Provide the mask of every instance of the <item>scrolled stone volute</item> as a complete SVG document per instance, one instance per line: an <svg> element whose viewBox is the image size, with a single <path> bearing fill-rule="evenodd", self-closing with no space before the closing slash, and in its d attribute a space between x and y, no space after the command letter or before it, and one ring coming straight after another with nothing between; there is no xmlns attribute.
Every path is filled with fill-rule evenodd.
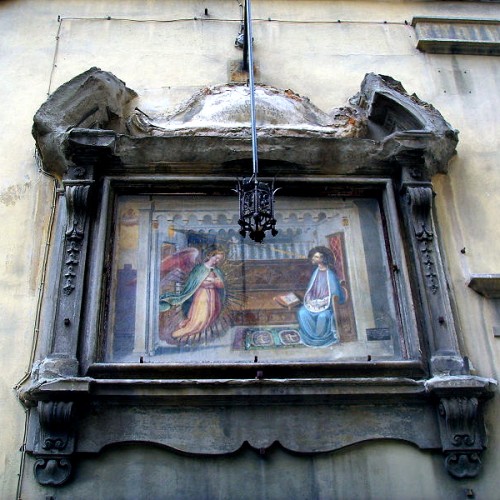
<svg viewBox="0 0 500 500"><path fill-rule="evenodd" d="M39 484L47 486L59 486L64 484L68 481L72 470L71 457L74 451L75 441L75 433L74 429L75 419L75 409L73 401L39 401L37 409L39 424L34 452L36 459L34 466L34 475Z"/></svg>
<svg viewBox="0 0 500 500"><path fill-rule="evenodd" d="M436 398L436 406L438 422L445 467L450 475L458 479L476 477L482 468L481 454L487 447L486 431L483 418L483 407L486 401L493 396L497 383L493 380L470 375L463 376L437 377L426 382L426 387L430 395Z"/></svg>

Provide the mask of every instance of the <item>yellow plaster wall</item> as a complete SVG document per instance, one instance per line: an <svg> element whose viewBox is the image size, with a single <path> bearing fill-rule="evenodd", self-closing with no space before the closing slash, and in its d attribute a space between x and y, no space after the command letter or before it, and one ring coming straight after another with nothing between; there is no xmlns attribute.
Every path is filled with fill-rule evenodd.
<svg viewBox="0 0 500 500"><path fill-rule="evenodd" d="M233 44L239 28L240 9L236 0L179 1L159 0L71 0L9 0L0 2L0 88L3 101L0 111L0 150L1 156L0 197L0 360L0 498L15 498L18 481L24 425L24 410L16 400L14 388L27 371L36 334L39 291L44 274L44 257L51 213L53 182L38 171L31 134L32 116L53 89L93 65L114 73L141 96L136 105L144 111L169 111L201 87L227 82L229 62L242 57ZM498 18L498 3L410 1L277 1L253 0L255 51L259 82L296 91L326 111L342 105L357 92L365 72L387 74L402 82L408 91L433 104L460 133L458 153L450 164L449 175L435 176L436 210L441 226L441 236L458 313L460 341L480 375L499 379L500 339L493 336L494 327L500 328L499 301L486 300L465 286L471 273L500 273L500 239L498 197L500 182L498 153L500 139L498 82L500 78L499 57L428 55L418 52L411 17L428 15L457 17ZM437 460L422 452L403 452L401 446L387 443L371 448L384 460L397 455L408 462L407 475L389 476L382 485L370 474L365 481L365 492L373 498L396 497L386 481L401 483L401 498L421 498L415 490L419 474ZM500 444L493 408L499 409L498 396L488 409L487 418L493 433L482 477L465 483L483 493L476 498L493 498ZM443 470L427 476L428 491L459 494L466 484L450 481ZM47 492L33 484L31 469L24 471L24 498L42 498ZM350 466L363 470L363 453L350 453Z"/></svg>

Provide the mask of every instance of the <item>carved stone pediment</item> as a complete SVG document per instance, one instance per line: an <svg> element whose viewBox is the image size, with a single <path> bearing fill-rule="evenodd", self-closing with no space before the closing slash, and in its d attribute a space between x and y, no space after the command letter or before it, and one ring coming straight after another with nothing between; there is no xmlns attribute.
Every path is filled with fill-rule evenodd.
<svg viewBox="0 0 500 500"><path fill-rule="evenodd" d="M137 109L128 121L130 132L134 135L153 135L160 136L194 134L215 135L223 133L233 136L248 136L249 122L249 89L247 85L223 85L200 90L171 114L164 116L148 117ZM268 86L256 86L255 92L257 125L260 135L297 136L322 136L336 138L367 137L366 112L353 106L335 110L330 114L325 113L312 104L309 100L289 90L281 90Z"/></svg>
<svg viewBox="0 0 500 500"><path fill-rule="evenodd" d="M201 90L172 113L148 116L139 110L129 111L130 102L137 94L112 74L93 68L57 89L35 115L33 132L45 169L61 178L75 161L73 157L79 148L92 146L107 151L108 160L130 173L152 172L173 173L172 166L186 162L212 165L211 170L223 165L225 174L239 174L229 166L246 161L252 155L248 111L248 88L243 85L224 85ZM314 169L318 174L339 175L365 175L394 176L403 157L422 158L415 175L420 179L428 178L437 172L446 172L448 161L455 152L457 134L433 107L408 94L399 82L385 76L368 73L362 82L360 91L350 101L350 105L324 113L305 98L291 91L262 86L256 88L257 125L259 140L259 156L264 176L278 173L267 165L278 162L280 175L297 174L296 165Z"/></svg>

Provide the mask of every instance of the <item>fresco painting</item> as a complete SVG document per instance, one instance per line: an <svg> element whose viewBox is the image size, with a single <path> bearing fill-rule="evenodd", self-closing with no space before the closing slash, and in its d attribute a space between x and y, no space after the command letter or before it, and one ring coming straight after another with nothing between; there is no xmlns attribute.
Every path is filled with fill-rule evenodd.
<svg viewBox="0 0 500 500"><path fill-rule="evenodd" d="M399 330L379 204L376 199L281 198L278 219L279 235L259 244L243 238L238 233L236 205L231 197L211 198L210 211L205 207L206 197L179 196L121 196L117 206L117 230L112 251L113 267L106 356L107 362L132 362L138 359L160 363L251 362L255 359L270 362L318 362L366 358L371 355L391 360L400 356Z"/></svg>
<svg viewBox="0 0 500 500"><path fill-rule="evenodd" d="M160 313L167 313L173 310L175 314L170 316L166 315L159 333L160 337L171 343L198 342L213 328L226 304L225 277L219 266L225 261L225 251L221 248L212 248L206 252L202 263L196 264L200 251L190 247L175 253L162 259L160 270L160 279L173 282L182 286L181 291L168 291L160 294ZM173 272L175 277L165 278L165 274L170 276ZM185 273L179 276L177 273ZM182 311L182 315L177 314Z"/></svg>

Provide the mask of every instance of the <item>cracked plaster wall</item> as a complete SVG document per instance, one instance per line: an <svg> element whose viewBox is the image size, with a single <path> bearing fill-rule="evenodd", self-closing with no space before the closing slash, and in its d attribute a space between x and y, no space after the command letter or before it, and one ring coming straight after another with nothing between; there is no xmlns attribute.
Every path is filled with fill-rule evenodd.
<svg viewBox="0 0 500 500"><path fill-rule="evenodd" d="M233 45L238 29L239 9L236 1L168 1L110 0L103 2L48 0L24 0L0 2L0 60L2 67L0 125L1 170L0 183L0 308L2 320L0 327L0 428L0 498L15 498L25 415L12 389L28 368L36 323L38 291L42 277L54 183L38 171L31 132L33 115L50 91L93 65L114 73L142 96L136 105L145 111L172 110L202 87L228 82L228 63L242 56ZM254 31L258 81L300 93L326 112L342 104L357 91L364 74L371 71L392 76L425 101L432 103L461 134L457 157L452 160L448 175L434 178L437 212L461 329L461 342L482 375L498 379L499 339L493 337L494 328L500 329L499 301L487 301L465 286L469 273L499 273L500 227L497 223L500 180L498 154L500 140L498 83L500 76L500 61L494 57L419 54L413 29L404 23L417 15L488 18L498 17L498 4L473 2L363 1L253 1L255 24ZM466 486L474 488L478 498L493 498L499 454L498 419L492 428L483 476L466 484L449 480L439 461L421 452L411 454L394 444L367 445L368 455L351 450L344 457L364 478L350 489L359 498L395 498L391 483L397 480L401 486L399 498L420 498L417 479L424 470L427 490L448 498L463 498ZM109 497L111 488L106 479L133 467L137 457L133 452L101 459L102 481L91 466L82 468L83 480L66 493L48 491L34 484L29 459L23 474L23 498L83 498L89 481L98 482L101 498ZM396 469L381 484L370 452ZM487 416L493 424L495 411L500 415L497 397ZM401 457L400 469L388 459L392 456ZM348 491L341 478L337 491ZM205 6L210 18L202 21ZM169 23L152 21L186 19ZM339 466L333 459L327 467ZM324 471L317 477L327 481Z"/></svg>

